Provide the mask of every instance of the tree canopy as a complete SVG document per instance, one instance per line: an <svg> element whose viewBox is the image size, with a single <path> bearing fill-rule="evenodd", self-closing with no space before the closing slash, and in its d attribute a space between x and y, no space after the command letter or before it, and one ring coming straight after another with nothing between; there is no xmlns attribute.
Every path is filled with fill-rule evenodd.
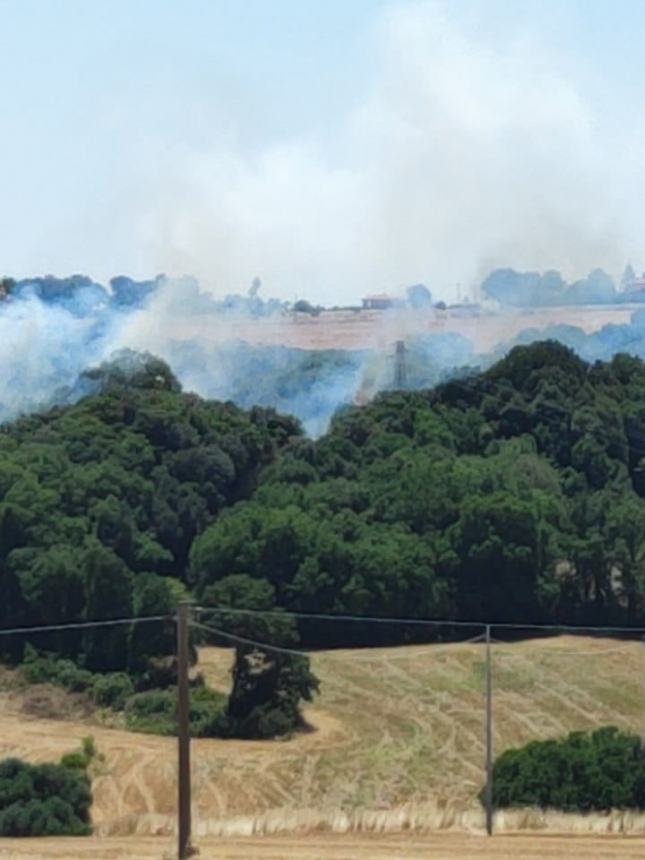
<svg viewBox="0 0 645 860"><path fill-rule="evenodd" d="M645 395L645 364L621 354L608 363L586 364L570 350L552 341L517 348L488 371L445 383L431 391L386 393L364 408L349 408L336 417L328 434L316 441L294 437L275 462L265 468L254 497L225 512L194 541L190 555L190 584L201 598L213 585L231 575L252 577L272 585L278 605L301 612L347 613L525 623L643 623L645 583L645 413L639 405ZM301 628L302 639L313 644L360 639L374 644L388 634L375 628L352 633L308 623Z"/></svg>
<svg viewBox="0 0 645 860"><path fill-rule="evenodd" d="M91 376L100 389L71 408L58 408L2 426L0 434L0 575L5 599L0 610L1 626L26 626L169 612L174 608L177 580L184 580L193 539L227 506L252 494L262 466L270 462L291 434L299 432L295 422L262 408L246 413L231 404L213 403L183 392L167 366L151 357L104 367ZM141 630L119 627L34 637L34 645L82 660L91 671L113 671L144 663L146 658L170 650L173 638L151 629L142 637Z"/></svg>

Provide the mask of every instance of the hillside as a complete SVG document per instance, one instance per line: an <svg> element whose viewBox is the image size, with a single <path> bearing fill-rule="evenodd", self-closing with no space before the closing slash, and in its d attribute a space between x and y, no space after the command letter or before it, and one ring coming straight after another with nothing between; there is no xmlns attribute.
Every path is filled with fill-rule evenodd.
<svg viewBox="0 0 645 860"><path fill-rule="evenodd" d="M556 342L517 347L489 370L421 392L389 392L364 407L338 413L328 433L318 440L292 439L262 475L255 495L206 528L191 546L189 579L200 602L224 606L222 593L251 589L249 578L275 590L277 604L293 611L531 623L642 625L645 618L645 468L645 363L620 355L609 362L590 365ZM312 645L394 644L429 635L427 630L306 626L300 630L303 640Z"/></svg>
<svg viewBox="0 0 645 860"><path fill-rule="evenodd" d="M409 827L423 830L449 827L482 830L482 814L476 798L483 781L483 647L476 644L444 644L401 648L326 652L312 656L313 669L322 681L321 694L305 712L313 730L287 741L257 742L198 740L193 742L195 833L233 836L287 830L398 830ZM609 723L639 731L642 726L642 644L602 639L562 637L493 646L495 752L516 744ZM60 721L25 715L21 695L4 693L0 700L0 755L17 754L31 760L53 759L91 731L106 758L105 773L95 781L93 818L100 834L168 834L174 823L176 743L172 740L90 726L87 721ZM199 661L213 686L226 687L231 659L230 651L205 648ZM532 826L530 813L499 817L499 829ZM587 826L606 830L610 820L596 815ZM643 833L644 818L632 815L630 828ZM550 822L554 830L571 827L561 815Z"/></svg>
<svg viewBox="0 0 645 860"><path fill-rule="evenodd" d="M261 467L271 461L289 433L297 432L296 423L261 408L247 413L230 404L209 402L182 391L168 366L148 356L126 355L118 363L104 366L86 375L86 384L95 392L75 405L22 418L0 427L0 581L4 597L0 611L0 626L31 626L171 613L184 589L186 562L194 537L225 508L253 493ZM31 638L32 645L81 662L85 668L97 672L121 670L143 672L151 657L174 653L174 632L158 627L130 631L126 627L82 634L75 631ZM2 642L3 657L21 658L26 638Z"/></svg>

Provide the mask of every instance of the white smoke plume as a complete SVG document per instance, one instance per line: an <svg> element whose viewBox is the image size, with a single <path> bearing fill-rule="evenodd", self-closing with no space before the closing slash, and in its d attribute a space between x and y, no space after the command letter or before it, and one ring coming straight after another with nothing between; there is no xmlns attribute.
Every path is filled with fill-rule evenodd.
<svg viewBox="0 0 645 860"><path fill-rule="evenodd" d="M626 204L633 179L621 170L626 141L600 128L594 108L567 71L566 64L535 37L517 31L502 47L464 27L446 3L415 3L393 6L382 18L374 38L378 58L376 75L361 103L329 135L333 143L315 136L281 140L258 150L241 145L233 125L212 147L193 151L180 145L153 159L156 182L148 184L138 219L155 270L194 273L205 286L221 293L242 288L258 271L272 294L291 299L303 295L326 303L356 301L361 294L423 280L437 293L454 296L457 282L470 291L484 272L501 264L521 269L558 269L573 279L600 265L615 274L635 255L633 208Z"/></svg>
<svg viewBox="0 0 645 860"><path fill-rule="evenodd" d="M394 4L382 16L374 32L375 72L355 108L328 132L251 142L239 131L253 126L231 113L220 115L217 131L194 147L171 127L154 143L133 126L122 166L114 162L110 192L98 215L64 223L67 239L54 229L47 254L48 227L34 211L38 266L46 258L69 271L92 268L92 256L105 261L112 252L110 237L117 237L114 268L193 274L217 295L242 291L260 273L265 293L291 300L297 295L326 305L354 303L366 292L395 291L410 283L427 282L436 298L455 298L457 282L471 293L483 275L496 266L543 270L557 267L570 280L600 266L618 275L628 258L638 265L638 237L644 225L639 199L630 193L644 174L639 164L637 123L627 135L608 128L566 62L533 33L510 27L505 43L491 41L489 31L465 24L448 2ZM185 386L210 397L235 397L244 405L266 396L278 408L301 415L313 433L321 430L337 405L351 399L362 379L360 355L321 370L313 359L301 357L311 383L295 391L291 384L294 355L274 348L267 371L283 377L264 396L257 383L263 364L252 349L230 346L230 320L217 317L193 282L174 280L159 290L143 308L125 313L107 305L97 314L84 315L26 295L0 308L0 418L49 402L58 387L73 386L79 373L123 348L146 349L170 361ZM614 342L586 345L611 355ZM643 354L640 328L634 350ZM116 213L127 212L128 231Z"/></svg>

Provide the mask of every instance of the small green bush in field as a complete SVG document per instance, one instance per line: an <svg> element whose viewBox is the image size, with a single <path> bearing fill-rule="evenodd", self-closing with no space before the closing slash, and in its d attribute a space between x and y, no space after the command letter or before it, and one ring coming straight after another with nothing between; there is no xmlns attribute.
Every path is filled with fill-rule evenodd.
<svg viewBox="0 0 645 860"><path fill-rule="evenodd" d="M167 735L176 735L177 694L175 689L161 691L153 690L136 694L129 699L125 708L126 724L129 729L142 732ZM195 737L222 736L225 723L226 696L203 686L196 686L191 691L190 716L191 734Z"/></svg>
<svg viewBox="0 0 645 860"><path fill-rule="evenodd" d="M92 688L91 694L95 703L102 706L112 708L116 710L122 710L125 706L127 699L134 694L134 686L130 677L124 673L119 672L96 676Z"/></svg>
<svg viewBox="0 0 645 860"><path fill-rule="evenodd" d="M563 739L533 742L521 748L508 750L496 760L493 770L493 800L495 807L529 806L550 807L565 811L583 812L616 808L645 810L645 743L637 736L622 732L614 727L605 727L592 732L573 732Z"/></svg>
<svg viewBox="0 0 645 860"><path fill-rule="evenodd" d="M93 737L87 736L82 740L80 749L63 755L61 759L61 765L68 768L84 771L88 769L90 765L95 758L102 758L99 754Z"/></svg>

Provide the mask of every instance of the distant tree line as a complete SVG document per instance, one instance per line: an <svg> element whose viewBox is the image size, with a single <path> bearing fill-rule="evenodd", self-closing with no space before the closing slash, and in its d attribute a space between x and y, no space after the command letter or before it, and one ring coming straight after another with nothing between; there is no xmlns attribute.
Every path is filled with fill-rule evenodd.
<svg viewBox="0 0 645 860"><path fill-rule="evenodd" d="M593 269L586 278L567 283L558 270L549 270L543 273L535 272L519 272L511 268L502 268L494 270L481 283L481 292L484 297L498 301L501 305L519 307L535 307L573 305L612 304L627 301L645 301L645 294L630 292L629 288L635 277L633 270L630 265L625 271L620 285L622 289L618 289L613 279L602 269Z"/></svg>

